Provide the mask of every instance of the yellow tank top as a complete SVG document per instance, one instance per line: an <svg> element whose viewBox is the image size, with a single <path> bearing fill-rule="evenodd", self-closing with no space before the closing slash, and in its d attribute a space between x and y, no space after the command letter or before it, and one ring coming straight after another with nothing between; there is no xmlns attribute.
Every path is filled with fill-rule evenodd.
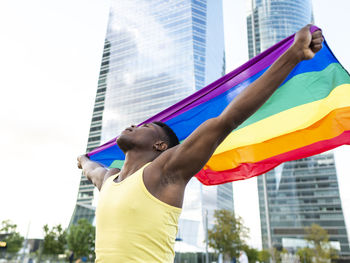
<svg viewBox="0 0 350 263"><path fill-rule="evenodd" d="M136 172L119 183L113 181L118 175L109 177L104 183L100 193L96 214L96 239L95 244L96 262L110 263L141 262L173 262L174 258L174 245L178 227L178 219L182 209L171 206L161 201L148 192L143 181L143 170L147 164Z"/></svg>

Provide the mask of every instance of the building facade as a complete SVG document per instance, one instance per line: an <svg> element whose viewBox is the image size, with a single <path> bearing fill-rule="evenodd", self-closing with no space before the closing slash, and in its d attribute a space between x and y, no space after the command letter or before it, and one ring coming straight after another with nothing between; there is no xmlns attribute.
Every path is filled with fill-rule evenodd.
<svg viewBox="0 0 350 263"><path fill-rule="evenodd" d="M193 0L138 0L132 1L124 0L120 1L114 0L111 4L109 19L94 109L89 136L87 151L114 137L124 129L132 124L137 124L175 103L222 76L225 71L224 40L221 1ZM205 187L194 178L187 187L182 215L180 221L179 234L178 239L199 249L203 249L204 231L205 227L204 220L208 210L210 223L214 209L221 208L233 209L233 197L231 184L215 187ZM93 204L96 197L92 185L82 176L79 188L77 203L71 222L75 223L80 217L88 217L93 222L94 208Z"/></svg>
<svg viewBox="0 0 350 263"><path fill-rule="evenodd" d="M311 0L248 0L249 12L247 18L247 24L248 46L249 58L251 58L262 52L276 43L299 30L305 25L313 22L313 16Z"/></svg>
<svg viewBox="0 0 350 263"><path fill-rule="evenodd" d="M329 152L323 154L285 163L266 174L266 184L263 176L258 177L258 186L262 241L264 248L268 248L270 244L278 248L284 247L292 251L304 246L305 227L309 227L313 223L318 224L328 231L333 246L340 251L342 255L350 255L348 236L344 220L333 153ZM279 41L294 33L307 24L313 22L313 17L311 0L249 0L249 13L247 17L248 49L250 59Z"/></svg>
<svg viewBox="0 0 350 263"><path fill-rule="evenodd" d="M305 236L305 227L310 227L313 223L319 225L327 231L334 248L340 251L342 256L350 256L350 251L347 230L345 224L344 217L340 195L334 157L332 152L328 152L321 154L294 161L284 163L266 174L267 203L265 202L264 195L264 184L262 176L258 177L259 200L263 246L268 247L267 219L268 217L269 221L272 245L276 247L283 247L292 251L306 244L302 240ZM266 218L266 211L265 204L267 204L268 214Z"/></svg>

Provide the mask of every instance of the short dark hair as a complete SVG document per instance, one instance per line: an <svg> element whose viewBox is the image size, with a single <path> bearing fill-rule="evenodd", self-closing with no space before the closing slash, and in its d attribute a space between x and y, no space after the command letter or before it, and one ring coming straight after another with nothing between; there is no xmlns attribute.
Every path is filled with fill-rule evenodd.
<svg viewBox="0 0 350 263"><path fill-rule="evenodd" d="M171 148L179 144L179 140L177 136L173 130L166 124L162 122L158 121L154 121L156 122L152 122L152 123L157 125L163 129L168 139L168 144L169 142L168 148Z"/></svg>

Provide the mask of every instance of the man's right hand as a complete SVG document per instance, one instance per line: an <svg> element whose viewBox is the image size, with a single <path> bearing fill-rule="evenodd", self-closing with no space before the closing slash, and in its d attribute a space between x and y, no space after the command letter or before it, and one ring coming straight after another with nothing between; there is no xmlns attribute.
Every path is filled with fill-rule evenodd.
<svg viewBox="0 0 350 263"><path fill-rule="evenodd" d="M121 169L111 168L113 169L108 169L105 167L96 162L92 161L91 161L87 155L81 155L77 157L77 164L78 168L83 170L83 173L87 178L90 181L100 190L102 186L102 185L107 178L113 175L118 173Z"/></svg>
<svg viewBox="0 0 350 263"><path fill-rule="evenodd" d="M80 169L84 168L82 166L82 162L86 160L83 159L87 158L85 159L90 159L85 155L81 155L77 157L77 167Z"/></svg>

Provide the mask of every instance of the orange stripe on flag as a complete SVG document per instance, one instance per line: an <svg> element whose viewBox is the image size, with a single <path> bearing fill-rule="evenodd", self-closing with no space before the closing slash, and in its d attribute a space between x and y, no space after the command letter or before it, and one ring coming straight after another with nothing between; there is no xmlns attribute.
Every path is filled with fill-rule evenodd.
<svg viewBox="0 0 350 263"><path fill-rule="evenodd" d="M244 163L233 169L222 171L214 171L209 169L205 170L201 170L196 176L199 181L206 185L215 185L235 181L247 179L267 172L285 161L289 161L307 157L313 155L321 153L325 151L330 150L341 145L350 144L350 131L348 130L338 136L328 140L320 141L313 144L284 153L255 163Z"/></svg>
<svg viewBox="0 0 350 263"><path fill-rule="evenodd" d="M241 147L215 155L211 158L204 168L204 169L209 169L215 171L222 171L232 169L243 163L255 163L274 156L321 141L330 139L337 136L350 129L350 107L344 107L333 111L312 125L304 129L287 134L256 144Z"/></svg>

